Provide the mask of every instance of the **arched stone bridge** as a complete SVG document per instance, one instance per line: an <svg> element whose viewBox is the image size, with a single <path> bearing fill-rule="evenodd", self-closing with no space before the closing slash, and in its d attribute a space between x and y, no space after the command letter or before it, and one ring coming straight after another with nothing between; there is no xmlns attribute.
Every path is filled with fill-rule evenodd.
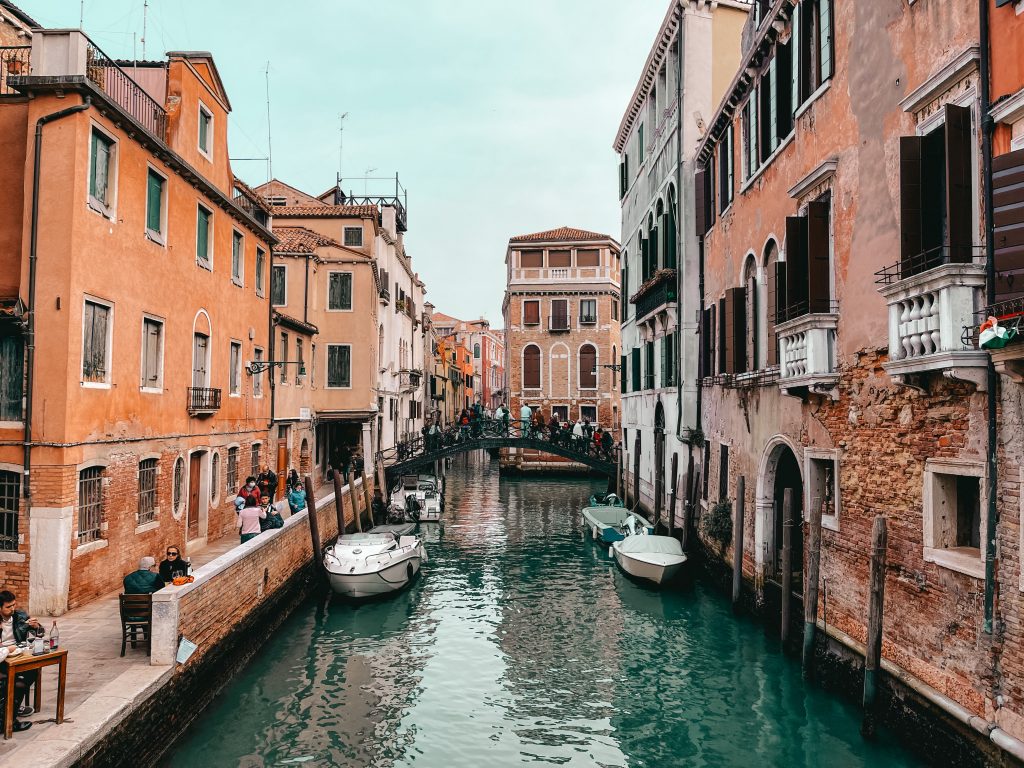
<svg viewBox="0 0 1024 768"><path fill-rule="evenodd" d="M431 465L439 459L474 450L498 448L519 448L535 450L563 457L615 478L618 446L605 449L594 444L593 439L575 438L564 429L554 434L547 426L522 426L517 420L506 423L492 419L480 419L474 424L462 427L454 426L441 431L439 435L418 437L378 453L378 463L383 466L389 482L397 477Z"/></svg>

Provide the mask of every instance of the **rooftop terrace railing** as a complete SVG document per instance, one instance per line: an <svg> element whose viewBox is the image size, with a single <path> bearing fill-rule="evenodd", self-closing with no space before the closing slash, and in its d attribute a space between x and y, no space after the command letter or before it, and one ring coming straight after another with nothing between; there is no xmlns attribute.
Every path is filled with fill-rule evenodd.
<svg viewBox="0 0 1024 768"><path fill-rule="evenodd" d="M5 46L0 48L0 95L18 95L17 91L8 84L8 76L18 76L28 74L30 65L31 46Z"/></svg>
<svg viewBox="0 0 1024 768"><path fill-rule="evenodd" d="M91 40L87 38L87 51L86 76L90 80L139 123L150 133L161 140L165 140L166 128L166 111L133 79L112 59L108 56Z"/></svg>

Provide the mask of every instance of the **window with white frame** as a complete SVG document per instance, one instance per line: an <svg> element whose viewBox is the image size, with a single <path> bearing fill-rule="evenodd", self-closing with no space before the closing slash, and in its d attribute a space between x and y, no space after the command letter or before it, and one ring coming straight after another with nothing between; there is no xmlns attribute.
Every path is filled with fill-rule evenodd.
<svg viewBox="0 0 1024 768"><path fill-rule="evenodd" d="M344 227L343 234L343 241L344 245L352 247L362 247L363 243L363 231L361 227Z"/></svg>
<svg viewBox="0 0 1024 768"><path fill-rule="evenodd" d="M218 498L219 490L220 456L218 452L214 452L211 459L211 469L210 494L211 502L215 502Z"/></svg>
<svg viewBox="0 0 1024 768"><path fill-rule="evenodd" d="M78 523L77 540L80 545L100 540L102 531L103 513L103 479L104 467L97 466L83 469L79 472L78 493Z"/></svg>
<svg viewBox="0 0 1024 768"><path fill-rule="evenodd" d="M143 389L160 391L162 387L162 368L164 323L154 318L144 317L142 333L142 372L140 385Z"/></svg>
<svg viewBox="0 0 1024 768"><path fill-rule="evenodd" d="M580 302L579 316L580 323L589 324L593 324L597 322L597 303L596 299L582 299Z"/></svg>
<svg viewBox="0 0 1024 768"><path fill-rule="evenodd" d="M172 514L176 515L180 514L184 497L185 463L183 457L179 456L174 462Z"/></svg>
<svg viewBox="0 0 1024 768"><path fill-rule="evenodd" d="M823 528L839 531L839 524L841 500L839 490L838 463L838 452L830 449L805 448L804 457L806 463L804 475L806 479L804 504L808 514L820 508Z"/></svg>
<svg viewBox="0 0 1024 768"><path fill-rule="evenodd" d="M164 239L166 216L166 178L155 170L149 167L147 177L146 214L146 234L152 239L162 244Z"/></svg>
<svg viewBox="0 0 1024 768"><path fill-rule="evenodd" d="M286 305L287 288L286 284L287 280L287 271L285 265L279 265L275 264L272 268L271 277L271 304L276 307Z"/></svg>
<svg viewBox="0 0 1024 768"><path fill-rule="evenodd" d="M230 344L229 371L229 395L240 395L241 366L241 343L233 341Z"/></svg>
<svg viewBox="0 0 1024 768"><path fill-rule="evenodd" d="M352 272L330 272L328 276L328 311L352 311Z"/></svg>
<svg viewBox="0 0 1024 768"><path fill-rule="evenodd" d="M208 269L212 269L212 226L213 212L199 203L197 207L196 254L197 262Z"/></svg>
<svg viewBox="0 0 1024 768"><path fill-rule="evenodd" d="M327 349L327 366L326 387L331 388L347 388L351 386L351 346L346 344L328 344Z"/></svg>
<svg viewBox="0 0 1024 768"><path fill-rule="evenodd" d="M227 454L226 475L226 487L229 494L234 492L238 487L238 458L239 450L237 446L228 448Z"/></svg>
<svg viewBox="0 0 1024 768"><path fill-rule="evenodd" d="M236 230L232 230L232 282L238 285L243 285L244 253L244 240L243 235Z"/></svg>
<svg viewBox="0 0 1024 768"><path fill-rule="evenodd" d="M138 464L138 524L141 525L152 522L156 519L157 507L157 459L145 459Z"/></svg>
<svg viewBox="0 0 1024 768"><path fill-rule="evenodd" d="M304 346L303 339L297 336L295 342L295 360L297 364L295 367L295 384L300 386L303 382L304 374Z"/></svg>
<svg viewBox="0 0 1024 768"><path fill-rule="evenodd" d="M116 140L97 127L93 127L91 135L90 150L89 204L104 215L112 216L114 206L116 170Z"/></svg>
<svg viewBox="0 0 1024 768"><path fill-rule="evenodd" d="M86 298L84 303L83 318L82 367L82 381L88 384L110 384L110 372L113 306Z"/></svg>
<svg viewBox="0 0 1024 768"><path fill-rule="evenodd" d="M264 286L266 263L266 251L258 246L256 250L255 267L255 289L257 296L264 297Z"/></svg>
<svg viewBox="0 0 1024 768"><path fill-rule="evenodd" d="M262 397L262 373L254 373L251 378L252 382L253 395L256 397ZM255 346L253 354L253 358L254 362L262 362L264 359L264 349Z"/></svg>
<svg viewBox="0 0 1024 768"><path fill-rule="evenodd" d="M213 149L213 113L205 106L201 102L199 106L198 129L198 150L209 159L212 159Z"/></svg>
<svg viewBox="0 0 1024 768"><path fill-rule="evenodd" d="M580 419L588 422L592 425L597 425L597 407L594 405L582 405L579 407Z"/></svg>
<svg viewBox="0 0 1024 768"><path fill-rule="evenodd" d="M954 460L930 459L926 461L924 480L924 559L977 578L984 578L984 567L981 546L985 506L984 463Z"/></svg>

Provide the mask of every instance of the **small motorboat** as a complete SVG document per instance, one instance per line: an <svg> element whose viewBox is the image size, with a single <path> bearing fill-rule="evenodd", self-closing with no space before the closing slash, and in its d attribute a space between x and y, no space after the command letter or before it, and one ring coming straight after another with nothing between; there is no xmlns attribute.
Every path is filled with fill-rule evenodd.
<svg viewBox="0 0 1024 768"><path fill-rule="evenodd" d="M404 536L412 535L416 529L416 523L408 523L386 524L374 526L366 532L370 534L391 534L397 538Z"/></svg>
<svg viewBox="0 0 1024 768"><path fill-rule="evenodd" d="M622 540L613 542L611 546L611 552L619 568L628 575L660 585L670 581L680 570L687 560L679 542L674 537L650 535L640 532L627 534Z"/></svg>
<svg viewBox="0 0 1024 768"><path fill-rule="evenodd" d="M590 504L582 510L583 520L593 539L606 545L621 540L626 536L627 524L631 519L636 530L645 530L650 534L654 532L653 526L644 518L626 509L620 499L613 494L609 494L603 501L591 495Z"/></svg>
<svg viewBox="0 0 1024 768"><path fill-rule="evenodd" d="M391 494L391 505L392 517L410 522L441 522L444 504L443 495L436 477L432 475L404 475L399 485Z"/></svg>
<svg viewBox="0 0 1024 768"><path fill-rule="evenodd" d="M390 532L378 533L359 533L343 535L332 545L325 550L323 561L332 588L337 594L353 598L371 597L400 590L411 582L419 571L421 562L426 560L426 552L419 537L411 535L398 536Z"/></svg>

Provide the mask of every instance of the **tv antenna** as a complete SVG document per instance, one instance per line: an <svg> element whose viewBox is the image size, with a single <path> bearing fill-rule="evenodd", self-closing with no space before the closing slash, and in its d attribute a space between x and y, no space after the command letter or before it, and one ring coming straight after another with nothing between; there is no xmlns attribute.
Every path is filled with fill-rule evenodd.
<svg viewBox="0 0 1024 768"><path fill-rule="evenodd" d="M342 166L343 160L343 138L344 120L349 116L349 112L345 112L340 114L339 115L339 157L337 179L338 186L340 186L343 176Z"/></svg>

